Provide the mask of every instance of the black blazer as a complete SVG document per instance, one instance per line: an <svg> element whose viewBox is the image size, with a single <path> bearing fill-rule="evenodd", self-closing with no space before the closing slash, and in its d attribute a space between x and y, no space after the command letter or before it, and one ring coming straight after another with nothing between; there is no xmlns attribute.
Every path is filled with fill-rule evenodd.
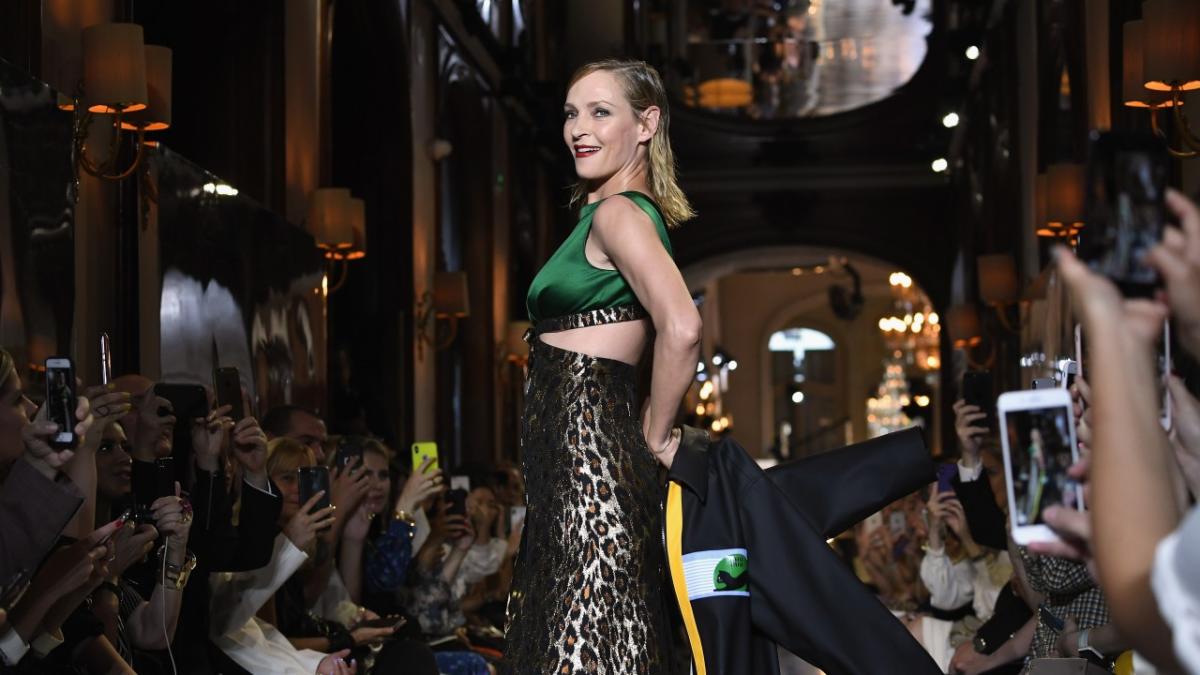
<svg viewBox="0 0 1200 675"><path fill-rule="evenodd" d="M728 675L778 672L777 645L786 648L831 675L876 675L880 673L938 674L940 669L908 631L849 570L825 541L863 517L934 480L934 468L918 430L908 430L798 462L781 465L765 473L733 439L711 442L702 430L687 428L669 474L664 533L670 577L698 675Z"/></svg>

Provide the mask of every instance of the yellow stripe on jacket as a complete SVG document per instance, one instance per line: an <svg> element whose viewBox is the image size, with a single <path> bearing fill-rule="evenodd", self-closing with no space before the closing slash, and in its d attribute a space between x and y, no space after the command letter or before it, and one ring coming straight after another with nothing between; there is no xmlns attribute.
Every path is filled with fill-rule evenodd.
<svg viewBox="0 0 1200 675"><path fill-rule="evenodd" d="M696 675L706 675L706 666L701 642L686 585L682 559L682 535L683 527L682 492L678 483L671 482L668 489L666 508L666 534L667 556L675 594L682 616L689 641Z"/></svg>

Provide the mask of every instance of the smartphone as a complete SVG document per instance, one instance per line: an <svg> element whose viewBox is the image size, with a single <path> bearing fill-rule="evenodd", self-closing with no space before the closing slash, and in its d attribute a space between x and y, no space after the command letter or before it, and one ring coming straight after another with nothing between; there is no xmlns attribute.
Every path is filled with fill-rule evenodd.
<svg viewBox="0 0 1200 675"><path fill-rule="evenodd" d="M884 522L882 512L876 512L866 518L865 523L866 529L868 534L883 526Z"/></svg>
<svg viewBox="0 0 1200 675"><path fill-rule="evenodd" d="M521 527L526 517L527 511L527 507L523 505L509 507L509 531L511 532Z"/></svg>
<svg viewBox="0 0 1200 675"><path fill-rule="evenodd" d="M1173 367L1171 353L1170 324L1169 320L1165 320L1156 352L1157 370L1160 406L1160 422L1163 429L1169 432L1172 426L1171 397L1169 386L1169 377Z"/></svg>
<svg viewBox="0 0 1200 675"><path fill-rule="evenodd" d="M28 569L21 569L12 576L8 581L0 590L0 609L7 611L11 610L21 599L31 582L31 575Z"/></svg>
<svg viewBox="0 0 1200 675"><path fill-rule="evenodd" d="M236 367L217 367L213 372L214 391L216 396L216 403L217 407L229 405L231 409L229 416L236 422L241 420L246 416L244 410L240 376Z"/></svg>
<svg viewBox="0 0 1200 675"><path fill-rule="evenodd" d="M1037 541L1057 541L1057 536L1044 522L1042 515L1046 506L1059 505L1076 509L1084 508L1082 490L1078 483L1067 475L1067 470L1078 458L1073 409L1069 393L1061 388L1007 392L1000 395L998 409L1012 535L1015 542L1022 545Z"/></svg>
<svg viewBox="0 0 1200 675"><path fill-rule="evenodd" d="M298 469L299 504L303 505L319 491L324 490L324 494L311 509L310 513L330 506L330 478L327 466L303 466Z"/></svg>
<svg viewBox="0 0 1200 675"><path fill-rule="evenodd" d="M1060 386L1065 389L1069 389L1074 383L1076 377L1079 371L1077 361L1070 359L1064 359L1059 363L1060 379Z"/></svg>
<svg viewBox="0 0 1200 675"><path fill-rule="evenodd" d="M1053 377L1043 377L1041 378L1034 378L1032 381L1032 389L1037 390L1048 389L1057 387L1057 380Z"/></svg>
<svg viewBox="0 0 1200 675"><path fill-rule="evenodd" d="M46 397L45 404L48 408L48 420L58 425L58 431L50 443L57 448L71 448L76 444L75 432L76 389L73 363L69 357L52 357L46 359Z"/></svg>
<svg viewBox="0 0 1200 675"><path fill-rule="evenodd" d="M994 408L993 379L990 371L982 370L972 370L963 373L962 392L964 401L969 405L976 406L983 412L987 414L987 426L992 427L991 422L994 418Z"/></svg>
<svg viewBox="0 0 1200 675"><path fill-rule="evenodd" d="M109 384L112 378L112 361L110 337L107 333L102 332L99 339L100 343L100 378L101 384L105 385Z"/></svg>
<svg viewBox="0 0 1200 675"><path fill-rule="evenodd" d="M428 441L426 442L417 442L412 445L412 466L414 471L418 470L427 457L432 459L431 464L427 467L426 472L432 472L438 469L438 448L436 442Z"/></svg>
<svg viewBox="0 0 1200 675"><path fill-rule="evenodd" d="M467 491L461 488L452 488L445 493L445 498L449 506L445 512L449 515L453 515L466 516L466 503Z"/></svg>
<svg viewBox="0 0 1200 675"><path fill-rule="evenodd" d="M209 405L207 394L201 385L177 383L156 383L153 389L155 395L168 400L172 404L169 414L173 414L177 418L176 425L177 430L181 427L187 428L187 433L190 439L190 426L193 419L206 417L209 411Z"/></svg>
<svg viewBox="0 0 1200 675"><path fill-rule="evenodd" d="M155 461L155 499L166 497L175 496L175 485L176 479L174 458L169 456L160 458Z"/></svg>
<svg viewBox="0 0 1200 675"><path fill-rule="evenodd" d="M361 464L363 455L363 445L361 437L353 436L342 436L338 441L336 456L336 466L343 471L348 467L358 464Z"/></svg>
<svg viewBox="0 0 1200 675"><path fill-rule="evenodd" d="M1039 619L1041 623L1060 633L1065 629L1065 622L1059 617L1049 610L1044 605L1039 608Z"/></svg>
<svg viewBox="0 0 1200 675"><path fill-rule="evenodd" d="M1161 240L1167 217L1165 197L1169 175L1169 158L1164 141L1149 132L1105 132L1092 135L1085 193L1087 202L1087 227L1080 235L1077 253L1094 271L1111 279L1126 296L1150 296L1159 284L1157 272L1143 261L1145 254Z"/></svg>
<svg viewBox="0 0 1200 675"><path fill-rule="evenodd" d="M888 525L889 529L894 536L900 536L906 528L906 523L905 514L901 511L893 511L888 518Z"/></svg>
<svg viewBox="0 0 1200 675"><path fill-rule="evenodd" d="M950 492L954 491L952 480L958 473L958 466L955 464L944 464L938 464L937 471L937 488L939 493Z"/></svg>

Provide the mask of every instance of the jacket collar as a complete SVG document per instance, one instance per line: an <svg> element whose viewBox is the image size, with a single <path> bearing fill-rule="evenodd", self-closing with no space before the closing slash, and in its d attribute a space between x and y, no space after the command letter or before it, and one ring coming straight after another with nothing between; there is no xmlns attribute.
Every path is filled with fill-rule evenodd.
<svg viewBox="0 0 1200 675"><path fill-rule="evenodd" d="M680 443L668 474L668 479L684 485L698 497L702 504L707 502L709 448L711 444L708 432L702 429L683 425Z"/></svg>

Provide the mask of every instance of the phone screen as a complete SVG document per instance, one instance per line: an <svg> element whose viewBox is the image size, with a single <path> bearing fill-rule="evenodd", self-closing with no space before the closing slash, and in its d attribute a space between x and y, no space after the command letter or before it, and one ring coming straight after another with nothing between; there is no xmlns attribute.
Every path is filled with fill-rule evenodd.
<svg viewBox="0 0 1200 675"><path fill-rule="evenodd" d="M1076 459L1072 446L1073 433L1071 408L1069 404L1055 407L1002 411L1002 422L1007 438L1009 478L1014 501L1010 506L1017 527L1044 524L1042 515L1046 506L1059 505L1077 509L1083 508L1081 487L1066 472Z"/></svg>
<svg viewBox="0 0 1200 675"><path fill-rule="evenodd" d="M1078 253L1096 272L1110 278L1127 296L1148 296L1158 284L1157 271L1143 262L1144 255L1160 241L1166 220L1165 195L1169 170L1168 156L1163 141L1150 133L1106 132L1093 137L1087 177L1087 227L1080 235Z"/></svg>
<svg viewBox="0 0 1200 675"><path fill-rule="evenodd" d="M73 446L75 442L74 423L76 404L76 395L73 369L71 359L63 357L46 359L46 404L49 421L58 425L58 431L53 440L53 444L59 447Z"/></svg>

